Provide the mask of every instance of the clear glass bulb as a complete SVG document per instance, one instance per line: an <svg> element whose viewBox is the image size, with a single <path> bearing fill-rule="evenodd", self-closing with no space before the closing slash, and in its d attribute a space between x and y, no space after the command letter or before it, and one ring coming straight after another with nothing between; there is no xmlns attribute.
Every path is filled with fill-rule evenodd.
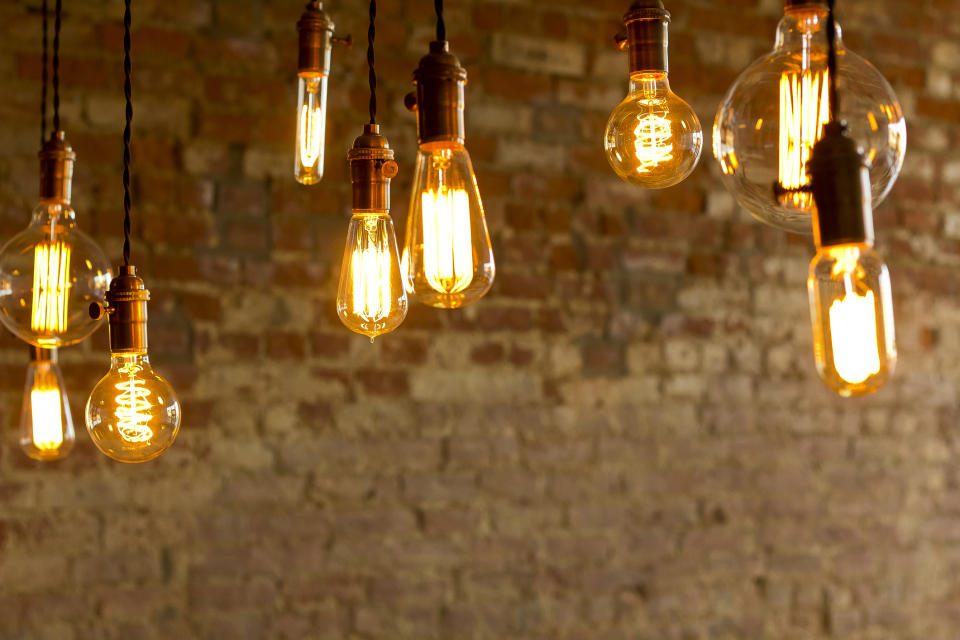
<svg viewBox="0 0 960 640"><path fill-rule="evenodd" d="M61 372L53 353L48 356L32 358L27 370L26 382L20 422L20 446L24 453L31 458L39 460L48 461L64 458L71 450L75 442L74 426Z"/></svg>
<svg viewBox="0 0 960 640"><path fill-rule="evenodd" d="M462 142L436 142L420 145L408 218L402 268L407 291L421 302L434 307L457 308L478 300L491 288L495 273L494 258L483 209L470 157Z"/></svg>
<svg viewBox="0 0 960 640"><path fill-rule="evenodd" d="M840 395L846 397L873 392L885 384L893 371L897 356L890 282L887 268L880 257L868 243L858 243L821 247L810 266L808 284L813 334L814 353L818 371L825 384Z"/></svg>
<svg viewBox="0 0 960 640"><path fill-rule="evenodd" d="M745 69L728 91L715 117L713 142L714 154L722 170L724 182L743 208L760 221L783 230L811 234L811 195L794 189L808 185L806 166L813 145L829 118L829 101L827 65L826 8L805 6L789 9L779 23L774 50ZM869 167L872 201L878 205L890 190L900 171L906 148L906 126L901 107L888 81L868 62L843 46L839 25L837 29L839 117L849 125L848 132L860 148Z"/></svg>
<svg viewBox="0 0 960 640"><path fill-rule="evenodd" d="M630 76L629 95L614 109L607 123L605 134L605 149L608 162L621 178L638 186L657 189L672 186L684 180L695 168L701 153L703 137L699 120L690 106L671 91L666 72L636 72Z"/></svg>
<svg viewBox="0 0 960 640"><path fill-rule="evenodd" d="M0 321L19 338L35 346L49 348L71 345L83 340L99 327L102 319L93 320L87 312L91 302L102 302L111 278L109 265L102 251L92 239L77 228L74 210L67 205L42 203L34 211L29 227L8 241L0 251Z"/></svg>
<svg viewBox="0 0 960 640"><path fill-rule="evenodd" d="M297 138L295 156L295 177L298 182L305 185L317 184L322 178L324 170L324 153L327 95L328 75L318 72L301 72L298 77ZM326 53L329 59L329 45Z"/></svg>
<svg viewBox="0 0 960 640"><path fill-rule="evenodd" d="M102 453L117 461L131 463L145 462L158 456L172 444L178 432L181 420L181 408L174 390L168 382L153 371L146 354L112 354L110 371L94 387L86 405L86 426L93 442Z"/></svg>
<svg viewBox="0 0 960 640"><path fill-rule="evenodd" d="M337 311L342 323L352 331L369 336L372 342L375 337L396 329L405 319L408 305L407 296L402 283L395 232L392 220L386 211L374 212L355 212L350 221L338 288Z"/></svg>

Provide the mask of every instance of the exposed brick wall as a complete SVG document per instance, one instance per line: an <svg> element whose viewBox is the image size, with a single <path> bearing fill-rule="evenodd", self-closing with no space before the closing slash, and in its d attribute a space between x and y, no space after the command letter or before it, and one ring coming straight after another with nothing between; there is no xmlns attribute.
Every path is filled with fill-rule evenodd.
<svg viewBox="0 0 960 640"><path fill-rule="evenodd" d="M714 109L740 69L771 46L780 0L671 0L673 87L693 104L705 126L704 158L691 180L663 192L642 192L616 179L603 158L600 137L608 113L624 94L626 61L610 41L629 0L448 0L448 33L468 72L468 138L494 239L499 275L490 296L467 310L443 313L414 305L402 329L371 344L340 326L333 304L349 206L345 151L365 119L365 1L328 0L328 11L359 46L334 52L326 179L304 190L292 181L295 31L302 0L138 0L135 4L135 259L153 293L150 330L153 362L175 383L184 405L183 430L173 449L148 466L121 466L98 455L83 432L71 458L52 466L32 463L15 446L27 349L4 334L0 346L0 639L281 638L428 640L956 639L960 619L960 488L957 385L960 373L960 6L955 0L847 0L840 3L848 44L874 62L893 82L909 118L909 152L894 194L876 212L880 248L891 268L901 360L893 383L873 397L842 401L822 387L813 369L804 283L811 243L752 223L722 188L708 142ZM81 224L119 257L122 2L71 0L63 29L63 119L79 156L74 192ZM36 196L40 57L37 0L5 0L0 12L0 239L24 227ZM415 121L401 103L433 28L430 0L381 0L378 34L382 121L402 168L394 184L395 217L402 230L415 150ZM105 333L61 356L79 428L87 392L107 368Z"/></svg>

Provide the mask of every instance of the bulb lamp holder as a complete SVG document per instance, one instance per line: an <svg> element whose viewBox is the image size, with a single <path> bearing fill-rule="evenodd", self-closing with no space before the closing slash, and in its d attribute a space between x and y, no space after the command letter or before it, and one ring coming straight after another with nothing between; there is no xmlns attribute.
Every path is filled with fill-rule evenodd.
<svg viewBox="0 0 960 640"><path fill-rule="evenodd" d="M807 167L811 191L815 205L812 210L814 239L818 247L857 243L873 244L874 236L870 186L868 169L854 141L846 135L846 124L834 121L825 125L821 139L814 144Z"/></svg>
<svg viewBox="0 0 960 640"><path fill-rule="evenodd" d="M670 13L665 9L661 0L636 0L624 16L625 32L616 35L615 41L619 49L628 51L630 74L641 73L667 73L669 68L668 59L668 26L670 22Z"/></svg>
<svg viewBox="0 0 960 640"><path fill-rule="evenodd" d="M398 166L394 159L394 151L390 148L387 140L380 132L380 124L369 123L364 125L363 133L357 137L348 153L353 196L353 211L358 212L381 212L390 210L390 180L398 174Z"/></svg>
<svg viewBox="0 0 960 640"><path fill-rule="evenodd" d="M48 141L44 143L38 155L40 162L40 201L49 204L69 205L71 200L73 171L76 155L66 138L65 132L61 130L52 133Z"/></svg>
<svg viewBox="0 0 960 640"><path fill-rule="evenodd" d="M91 318L100 319L107 313L111 354L146 354L148 349L147 328L147 305L150 295L141 278L137 276L136 267L132 265L124 265L119 268L119 275L112 279L106 296L106 305L97 302L91 303L89 310Z"/></svg>
<svg viewBox="0 0 960 640"><path fill-rule="evenodd" d="M449 41L432 41L429 46L429 53L421 59L412 76L416 90L406 95L404 102L406 107L417 114L418 130L418 143L422 145L437 142L454 142L462 145L465 141L464 106L464 90L467 80L467 73L457 57L450 52Z"/></svg>
<svg viewBox="0 0 960 640"><path fill-rule="evenodd" d="M311 74L328 75L330 68L330 58L327 53L331 41L337 41L331 37L335 27L334 23L323 10L320 0L311 0L306 6L297 23L299 37L298 74Z"/></svg>

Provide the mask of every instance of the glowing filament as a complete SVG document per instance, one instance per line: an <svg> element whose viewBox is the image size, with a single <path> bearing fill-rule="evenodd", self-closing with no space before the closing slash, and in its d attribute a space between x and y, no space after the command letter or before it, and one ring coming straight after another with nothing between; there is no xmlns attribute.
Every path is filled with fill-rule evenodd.
<svg viewBox="0 0 960 640"><path fill-rule="evenodd" d="M379 242L377 236L378 227L376 219L365 223L362 232L368 236L367 242L359 241L352 254L353 311L367 322L379 322L386 318L391 311L390 254L385 233Z"/></svg>
<svg viewBox="0 0 960 640"><path fill-rule="evenodd" d="M659 165L672 159L673 146L671 124L667 118L651 110L650 112L639 117L638 123L634 131L635 139L634 143L636 156L640 163L636 170L643 174L654 169Z"/></svg>
<svg viewBox="0 0 960 640"><path fill-rule="evenodd" d="M32 415L32 438L33 444L39 451L53 451L59 449L63 442L63 430L60 392L57 387L37 381L31 390L30 398Z"/></svg>
<svg viewBox="0 0 960 640"><path fill-rule="evenodd" d="M64 332L67 328L67 304L71 285L69 280L71 248L67 243L59 241L44 241L36 245L34 251L34 273L31 329L36 332L51 334Z"/></svg>
<svg viewBox="0 0 960 640"><path fill-rule="evenodd" d="M877 322L874 291L868 291L862 295L857 293L853 283L858 267L859 252L856 248L839 247L830 252L837 259L832 270L833 277L842 277L845 291L843 298L832 301L829 311L830 331L835 367L839 376L851 384L857 384L878 373L881 365L877 332Z"/></svg>
<svg viewBox="0 0 960 640"><path fill-rule="evenodd" d="M126 365L119 370L126 377L114 386L119 392L116 397L116 409L114 414L117 419L117 429L120 436L127 442L138 443L149 441L153 434L149 424L151 418L149 412L152 407L149 397L150 393L145 386L145 382L136 375L140 370L139 365Z"/></svg>
<svg viewBox="0 0 960 640"><path fill-rule="evenodd" d="M319 107L309 108L308 104L301 105L298 121L298 137L300 153L300 162L304 167L311 168L316 164L320 156L324 133L323 129L322 112Z"/></svg>
<svg viewBox="0 0 960 640"><path fill-rule="evenodd" d="M443 293L457 293L467 288L473 279L474 265L471 235L469 201L467 192L463 189L442 186L438 189L422 192L422 209L424 244L424 268L427 281L434 290Z"/></svg>
<svg viewBox="0 0 960 640"><path fill-rule="evenodd" d="M789 192L785 196L787 203L799 208L808 208L811 203L811 194L797 190L808 184L806 166L813 146L820 137L824 126L829 120L828 72L804 70L800 74L788 73L781 74L779 96L779 153L778 178L780 186Z"/></svg>

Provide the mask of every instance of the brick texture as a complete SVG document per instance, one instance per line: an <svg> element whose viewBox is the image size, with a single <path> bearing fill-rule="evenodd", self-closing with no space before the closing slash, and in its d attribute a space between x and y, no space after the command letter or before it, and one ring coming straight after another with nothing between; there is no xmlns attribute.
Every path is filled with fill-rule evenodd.
<svg viewBox="0 0 960 640"><path fill-rule="evenodd" d="M839 2L847 41L892 80L908 115L910 146L901 180L876 214L880 249L891 268L901 361L892 384L872 397L842 401L822 387L814 372L804 286L811 242L753 224L724 190L710 152L710 125L722 93L745 63L771 47L780 0L671 0L672 86L695 107L705 127L704 158L688 182L663 192L630 188L609 171L601 151L602 125L626 89L626 60L611 43L628 0L449 0L447 20L453 47L469 70L467 130L498 258L497 284L479 305L452 313L414 306L402 329L371 344L340 326L333 304L350 201L344 153L366 119L365 2L329 0L326 8L357 45L334 50L325 182L308 190L293 183L295 28L303 0L165 0L135 2L134 257L154 294L150 327L153 364L175 384L185 408L181 437L163 457L145 466L120 466L98 455L84 433L69 460L43 466L20 455L15 437L28 350L5 334L0 339L0 637L5 640L171 638L386 640L811 640L956 640L960 621L960 488L957 385L960 380L960 5L954 0ZM74 192L81 225L118 259L121 223L121 3L102 0L67 1L63 33L63 120L79 155ZM37 187L40 20L36 0L5 0L0 12L0 239L26 225ZM433 30L431 1L381 0L378 32L381 118L402 169L394 183L395 219L403 230L415 149L415 122L401 102ZM80 429L86 394L108 366L104 332L61 355L75 417Z"/></svg>

